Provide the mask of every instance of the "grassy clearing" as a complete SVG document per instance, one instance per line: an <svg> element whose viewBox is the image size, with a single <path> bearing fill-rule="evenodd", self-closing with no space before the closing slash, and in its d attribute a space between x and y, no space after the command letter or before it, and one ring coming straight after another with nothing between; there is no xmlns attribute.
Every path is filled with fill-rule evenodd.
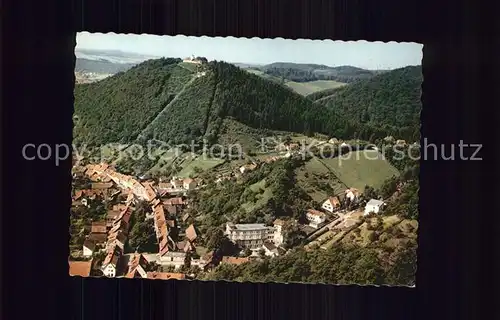
<svg viewBox="0 0 500 320"><path fill-rule="evenodd" d="M305 96L312 93L324 90L329 89L337 88L345 85L345 83L335 81L327 80L318 80L316 81L305 82L301 82L287 81L285 84L299 94Z"/></svg>
<svg viewBox="0 0 500 320"><path fill-rule="evenodd" d="M387 160L377 157L381 154L377 151L369 150L364 151L355 151L341 157L326 159L319 159L324 164L347 186L357 188L362 191L366 185L376 188L380 188L386 179L399 174L398 170L394 167Z"/></svg>
<svg viewBox="0 0 500 320"><path fill-rule="evenodd" d="M297 168L295 172L298 185L304 190L305 190L312 199L320 203L324 201L327 197L341 193L346 187L340 180L336 178L332 172L317 158L312 158L302 168Z"/></svg>
<svg viewBox="0 0 500 320"><path fill-rule="evenodd" d="M266 188L265 183L265 179L264 179L248 187L247 192L249 191L255 194L253 201L249 201L242 204L241 207L247 212L251 212L263 206L272 198L273 194L272 190L270 188Z"/></svg>
<svg viewBox="0 0 500 320"><path fill-rule="evenodd" d="M180 66L190 71L195 72L196 72L199 65L194 64L192 63L180 62L179 65Z"/></svg>
<svg viewBox="0 0 500 320"><path fill-rule="evenodd" d="M189 160L183 163L183 167L181 171L177 173L177 177L185 178L196 175L195 168L199 169L203 172L210 170L224 163L224 160L215 158L211 159L205 159L201 156L197 157L197 158L190 161Z"/></svg>

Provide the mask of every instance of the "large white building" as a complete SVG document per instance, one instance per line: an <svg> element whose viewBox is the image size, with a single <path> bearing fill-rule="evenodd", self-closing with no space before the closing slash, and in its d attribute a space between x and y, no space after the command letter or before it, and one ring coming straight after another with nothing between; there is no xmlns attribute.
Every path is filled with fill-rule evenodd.
<svg viewBox="0 0 500 320"><path fill-rule="evenodd" d="M384 202L380 200L372 199L365 205L364 215L370 215L368 214L373 213L377 214L383 208L384 204Z"/></svg>
<svg viewBox="0 0 500 320"><path fill-rule="evenodd" d="M275 234L275 227L266 226L265 224L239 224L227 223L226 228L226 234L231 241L237 244L241 247L253 249L261 248L265 241L273 241Z"/></svg>

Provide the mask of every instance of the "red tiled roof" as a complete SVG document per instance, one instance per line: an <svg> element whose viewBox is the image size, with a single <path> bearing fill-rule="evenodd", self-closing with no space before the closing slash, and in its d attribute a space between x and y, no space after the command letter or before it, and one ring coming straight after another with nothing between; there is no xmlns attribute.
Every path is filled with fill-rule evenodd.
<svg viewBox="0 0 500 320"><path fill-rule="evenodd" d="M167 205L183 205L184 203L183 199L181 197L177 197L175 198L171 198L166 200L165 199L163 203Z"/></svg>
<svg viewBox="0 0 500 320"><path fill-rule="evenodd" d="M176 273L156 272L147 272L147 278L150 279L156 279L165 280L174 279L181 280L185 279L185 275L181 273Z"/></svg>
<svg viewBox="0 0 500 320"><path fill-rule="evenodd" d="M90 274L92 263L92 261L69 261L69 273L71 276L75 276L88 277Z"/></svg>
<svg viewBox="0 0 500 320"><path fill-rule="evenodd" d="M222 258L222 262L237 265L239 265L246 262L250 261L248 257L243 258L241 257L237 257L225 256Z"/></svg>
<svg viewBox="0 0 500 320"><path fill-rule="evenodd" d="M107 232L106 225L106 221L94 221L93 223L92 221L91 232L92 233L105 233Z"/></svg>
<svg viewBox="0 0 500 320"><path fill-rule="evenodd" d="M312 215L319 216L321 217L325 215L324 213L317 210L312 209L308 209L308 213Z"/></svg>
<svg viewBox="0 0 500 320"><path fill-rule="evenodd" d="M197 237L197 234L195 229L193 225L191 224L186 230L186 236L190 241L194 241Z"/></svg>

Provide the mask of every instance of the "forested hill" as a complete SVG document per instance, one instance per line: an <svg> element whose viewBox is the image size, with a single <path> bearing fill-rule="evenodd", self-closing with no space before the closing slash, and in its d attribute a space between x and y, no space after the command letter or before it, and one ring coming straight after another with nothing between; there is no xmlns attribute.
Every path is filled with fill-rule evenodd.
<svg viewBox="0 0 500 320"><path fill-rule="evenodd" d="M368 79L379 73L378 71L367 70L351 66L330 67L325 65L287 63L279 62L270 64L260 67L262 71L269 75L297 82L305 82L319 80L332 80L344 83L350 83L364 79Z"/></svg>
<svg viewBox="0 0 500 320"><path fill-rule="evenodd" d="M420 128L421 94L421 87L423 79L421 66L410 66L381 74L369 79L338 88L322 91L309 95L308 98L335 110L343 116L348 118L357 123L361 124L364 128L373 127L379 128L386 133L405 139L414 141L418 139Z"/></svg>
<svg viewBox="0 0 500 320"><path fill-rule="evenodd" d="M75 113L78 119L74 132L75 142L98 145L114 142L128 143L140 139L155 138L166 142L181 143L204 137L212 142L216 142L226 119L235 120L248 127L305 133L320 132L343 137L347 127L347 120L338 117L336 113L277 84L272 83L227 63L214 61L199 67L170 58L147 61L128 70L96 83L75 86Z"/></svg>

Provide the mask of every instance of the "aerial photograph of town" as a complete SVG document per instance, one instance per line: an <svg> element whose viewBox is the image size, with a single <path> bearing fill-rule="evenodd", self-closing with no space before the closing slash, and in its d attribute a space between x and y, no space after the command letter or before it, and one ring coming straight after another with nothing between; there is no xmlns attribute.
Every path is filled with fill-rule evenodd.
<svg viewBox="0 0 500 320"><path fill-rule="evenodd" d="M349 41L167 36L83 32L76 34L72 186L72 204L70 212L69 271L70 276L138 279L302 283L414 286L417 264L419 197L421 84L423 80L421 64L423 45L415 43Z"/></svg>

